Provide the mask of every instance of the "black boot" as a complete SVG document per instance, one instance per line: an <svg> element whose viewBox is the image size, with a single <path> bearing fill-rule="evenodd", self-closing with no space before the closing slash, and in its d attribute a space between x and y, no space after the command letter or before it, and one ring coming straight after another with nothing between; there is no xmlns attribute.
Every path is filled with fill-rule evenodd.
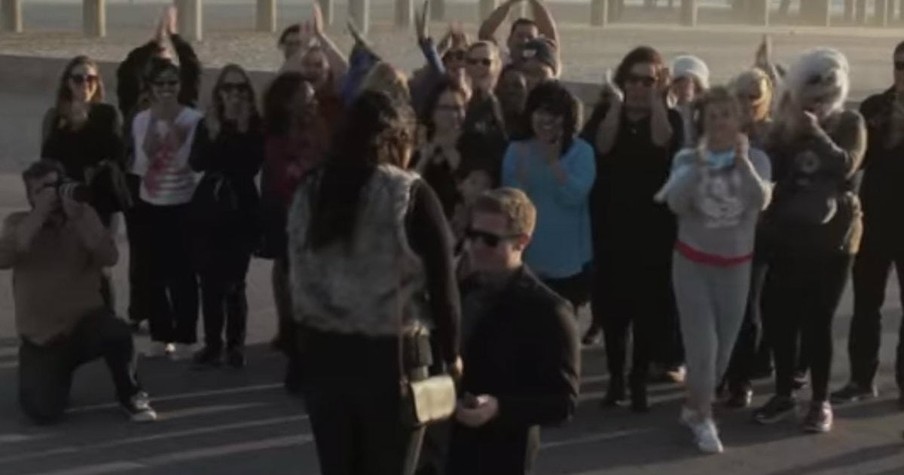
<svg viewBox="0 0 904 475"><path fill-rule="evenodd" d="M638 376L632 376L631 381L631 411L638 413L644 413L649 412L650 408L648 399L647 390L646 375L642 377Z"/></svg>

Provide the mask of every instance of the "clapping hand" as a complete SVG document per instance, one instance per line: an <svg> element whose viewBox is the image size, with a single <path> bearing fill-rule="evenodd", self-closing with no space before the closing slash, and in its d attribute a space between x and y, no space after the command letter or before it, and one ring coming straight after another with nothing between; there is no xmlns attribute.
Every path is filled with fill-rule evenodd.
<svg viewBox="0 0 904 475"><path fill-rule="evenodd" d="M422 7L415 16L415 23L417 38L419 42L427 39L429 34L427 17L429 12L430 0L425 0Z"/></svg>

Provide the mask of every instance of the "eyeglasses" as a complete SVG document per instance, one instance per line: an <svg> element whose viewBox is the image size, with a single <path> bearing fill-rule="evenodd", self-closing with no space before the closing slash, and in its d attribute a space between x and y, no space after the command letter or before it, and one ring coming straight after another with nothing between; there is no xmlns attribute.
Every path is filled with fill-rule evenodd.
<svg viewBox="0 0 904 475"><path fill-rule="evenodd" d="M482 65L486 67L487 67L491 66L492 62L492 60L488 58L468 58L467 61L469 65Z"/></svg>
<svg viewBox="0 0 904 475"><path fill-rule="evenodd" d="M752 102L759 102L763 97L762 93L750 93L748 94L739 94L739 98L743 100L746 100Z"/></svg>
<svg viewBox="0 0 904 475"><path fill-rule="evenodd" d="M495 248L502 242L516 238L519 235L497 235L492 233L471 229L467 229L465 236L469 241L482 241L484 245L491 248Z"/></svg>
<svg viewBox="0 0 904 475"><path fill-rule="evenodd" d="M74 84L81 85L86 83L93 84L97 84L99 77L96 75L73 74L68 77Z"/></svg>
<svg viewBox="0 0 904 475"><path fill-rule="evenodd" d="M627 77L626 82L628 84L640 84L645 87L650 87L654 85L656 81L656 77L631 74Z"/></svg>
<svg viewBox="0 0 904 475"><path fill-rule="evenodd" d="M896 61L895 60L894 65L895 70L900 71L904 71L904 61Z"/></svg>
<svg viewBox="0 0 904 475"><path fill-rule="evenodd" d="M179 85L179 81L177 80L159 80L157 81L152 81L152 84L156 87L166 87L173 88Z"/></svg>
<svg viewBox="0 0 904 475"><path fill-rule="evenodd" d="M240 93L247 92L250 88L249 84L245 83L223 83L220 85L220 89L222 92L229 93L235 92Z"/></svg>

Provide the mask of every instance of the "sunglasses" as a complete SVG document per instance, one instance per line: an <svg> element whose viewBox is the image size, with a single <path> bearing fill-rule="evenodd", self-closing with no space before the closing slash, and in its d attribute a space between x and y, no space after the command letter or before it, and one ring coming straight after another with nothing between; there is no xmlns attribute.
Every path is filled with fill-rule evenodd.
<svg viewBox="0 0 904 475"><path fill-rule="evenodd" d="M247 92L250 88L247 83L223 83L220 85L220 89L222 92L229 93L235 92L240 93Z"/></svg>
<svg viewBox="0 0 904 475"><path fill-rule="evenodd" d="M87 75L73 74L68 77L74 84L81 85L87 83L92 84L96 84L99 79L97 75Z"/></svg>
<svg viewBox="0 0 904 475"><path fill-rule="evenodd" d="M654 85L656 81L655 77L650 76L636 75L632 74L627 77L626 82L628 84L640 84L645 87L650 87Z"/></svg>
<svg viewBox="0 0 904 475"><path fill-rule="evenodd" d="M466 56L466 52L462 50L455 50L446 53L443 57L443 61L463 61Z"/></svg>
<svg viewBox="0 0 904 475"><path fill-rule="evenodd" d="M157 87L168 87L173 88L178 86L180 81L176 80L159 80L157 81L152 81L152 84Z"/></svg>
<svg viewBox="0 0 904 475"><path fill-rule="evenodd" d="M468 62L469 65L482 65L486 67L487 67L491 66L492 62L492 60L488 58L468 58L467 62Z"/></svg>
<svg viewBox="0 0 904 475"><path fill-rule="evenodd" d="M467 229L465 236L469 241L482 241L483 244L491 248L496 248L501 242L513 239L518 237L518 235L508 235L502 236L487 232L471 229Z"/></svg>
<svg viewBox="0 0 904 475"><path fill-rule="evenodd" d="M900 71L904 71L904 61L896 61L895 60L894 65L895 70Z"/></svg>

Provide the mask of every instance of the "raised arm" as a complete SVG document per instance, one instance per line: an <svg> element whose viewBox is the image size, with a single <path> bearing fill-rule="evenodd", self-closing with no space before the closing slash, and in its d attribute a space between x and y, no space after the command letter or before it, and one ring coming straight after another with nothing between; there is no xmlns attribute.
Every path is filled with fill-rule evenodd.
<svg viewBox="0 0 904 475"><path fill-rule="evenodd" d="M541 35L556 42L561 51L561 45L559 42L559 35L556 23L549 9L543 4L541 0L530 0L531 9L532 11L534 20Z"/></svg>
<svg viewBox="0 0 904 475"><path fill-rule="evenodd" d="M587 204L589 195L596 178L596 167L593 149L583 141L576 141L563 158L550 161L550 166L553 176L559 185L556 191L556 199L561 203L567 206L583 206Z"/></svg>
<svg viewBox="0 0 904 475"><path fill-rule="evenodd" d="M522 0L507 0L494 10L490 15L481 25L478 32L479 40L496 41L495 35L499 28L507 18L512 7Z"/></svg>
<svg viewBox="0 0 904 475"><path fill-rule="evenodd" d="M342 82L349 69L348 60L338 47L325 32L322 12L318 2L313 2L312 25L314 36L319 43L329 64L335 89L341 91Z"/></svg>

